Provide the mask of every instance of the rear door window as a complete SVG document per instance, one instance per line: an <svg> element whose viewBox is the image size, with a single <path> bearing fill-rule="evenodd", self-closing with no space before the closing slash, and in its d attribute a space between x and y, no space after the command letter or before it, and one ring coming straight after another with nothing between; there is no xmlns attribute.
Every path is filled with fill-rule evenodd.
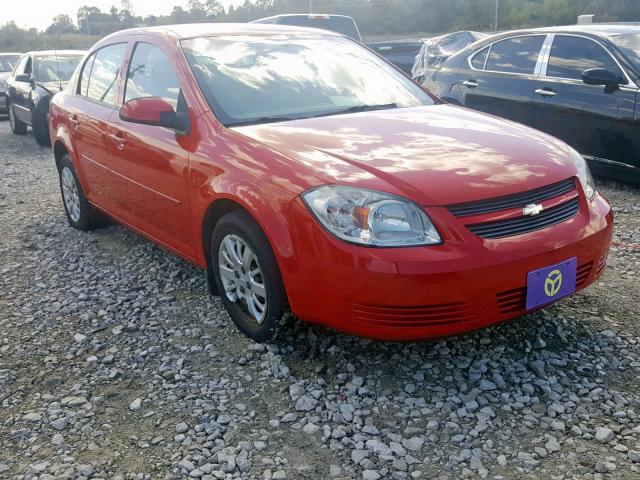
<svg viewBox="0 0 640 480"><path fill-rule="evenodd" d="M500 72L522 74L533 74L536 66L541 49L546 38L545 34L544 35L526 36L515 37L500 41L492 45L486 64L486 70Z"/></svg>
<svg viewBox="0 0 640 480"><path fill-rule="evenodd" d="M546 75L549 77L580 80L582 79L582 74L585 70L597 68L604 68L624 78L623 72L608 52L599 44L589 39L580 37L556 35L551 50L547 67Z"/></svg>
<svg viewBox="0 0 640 480"><path fill-rule="evenodd" d="M118 79L120 71L127 48L127 43L119 43L102 48L96 52L89 76L86 92L87 97L98 102L111 106L115 106L118 86Z"/></svg>

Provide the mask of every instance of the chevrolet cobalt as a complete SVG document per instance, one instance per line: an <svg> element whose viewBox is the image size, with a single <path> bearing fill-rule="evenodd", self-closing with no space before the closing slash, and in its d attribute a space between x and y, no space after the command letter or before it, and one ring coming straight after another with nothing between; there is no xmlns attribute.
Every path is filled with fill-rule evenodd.
<svg viewBox="0 0 640 480"><path fill-rule="evenodd" d="M273 339L292 316L348 332L380 339L422 339L456 334L490 325L540 308L590 285L604 272L614 218L609 204L596 190L583 157L561 141L527 127L441 102L356 41L337 34L295 27L251 24L218 24L147 28L119 32L99 41L81 63L66 90L52 99L50 129L65 211L70 225L82 230L97 228L109 217L206 270L211 292L219 294L230 316L242 332L258 342Z"/></svg>

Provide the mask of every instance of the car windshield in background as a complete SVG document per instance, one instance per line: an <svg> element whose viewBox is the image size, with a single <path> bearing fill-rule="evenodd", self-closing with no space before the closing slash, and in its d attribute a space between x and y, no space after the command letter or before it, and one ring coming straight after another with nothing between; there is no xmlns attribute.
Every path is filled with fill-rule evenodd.
<svg viewBox="0 0 640 480"><path fill-rule="evenodd" d="M8 72L12 71L15 65L19 60L20 56L8 55L0 56L0 72Z"/></svg>
<svg viewBox="0 0 640 480"><path fill-rule="evenodd" d="M231 36L197 38L182 41L182 47L199 85L216 116L227 126L264 123L369 110L410 107L433 104L432 98L416 85L368 50L345 38L332 36L283 36L266 37Z"/></svg>
<svg viewBox="0 0 640 480"><path fill-rule="evenodd" d="M65 82L69 80L83 56L58 56L45 56L36 58L34 79L39 82L47 83L48 82Z"/></svg>
<svg viewBox="0 0 640 480"><path fill-rule="evenodd" d="M320 16L312 15L308 16L300 15L284 16L279 19L279 24L286 25L323 29L339 33L347 36L357 41L361 40L360 35L352 19L348 17L332 16Z"/></svg>
<svg viewBox="0 0 640 480"><path fill-rule="evenodd" d="M620 35L611 37L611 40L636 67L640 69L640 34L629 34L627 35Z"/></svg>

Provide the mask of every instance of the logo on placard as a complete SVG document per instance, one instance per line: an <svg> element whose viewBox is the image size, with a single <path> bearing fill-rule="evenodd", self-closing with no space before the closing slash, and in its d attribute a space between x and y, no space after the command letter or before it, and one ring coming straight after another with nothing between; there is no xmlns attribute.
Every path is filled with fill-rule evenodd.
<svg viewBox="0 0 640 480"><path fill-rule="evenodd" d="M562 285L563 278L562 274L560 270L557 269L550 272L545 280L544 289L545 293L547 297L551 297L555 296L559 292Z"/></svg>

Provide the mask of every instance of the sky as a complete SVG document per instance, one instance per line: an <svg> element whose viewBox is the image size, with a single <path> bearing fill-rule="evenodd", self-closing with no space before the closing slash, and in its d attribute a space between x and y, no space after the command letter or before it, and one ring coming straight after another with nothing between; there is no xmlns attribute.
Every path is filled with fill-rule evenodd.
<svg viewBox="0 0 640 480"><path fill-rule="evenodd" d="M0 25L13 19L19 27L33 27L43 30L52 23L53 17L59 14L68 14L75 22L78 9L82 6L95 6L107 12L113 4L120 8L120 0L0 0ZM174 6L181 6L186 9L189 0L131 0L135 15L162 14L169 14ZM238 5L244 3L244 0L220 0L226 9L229 5Z"/></svg>

